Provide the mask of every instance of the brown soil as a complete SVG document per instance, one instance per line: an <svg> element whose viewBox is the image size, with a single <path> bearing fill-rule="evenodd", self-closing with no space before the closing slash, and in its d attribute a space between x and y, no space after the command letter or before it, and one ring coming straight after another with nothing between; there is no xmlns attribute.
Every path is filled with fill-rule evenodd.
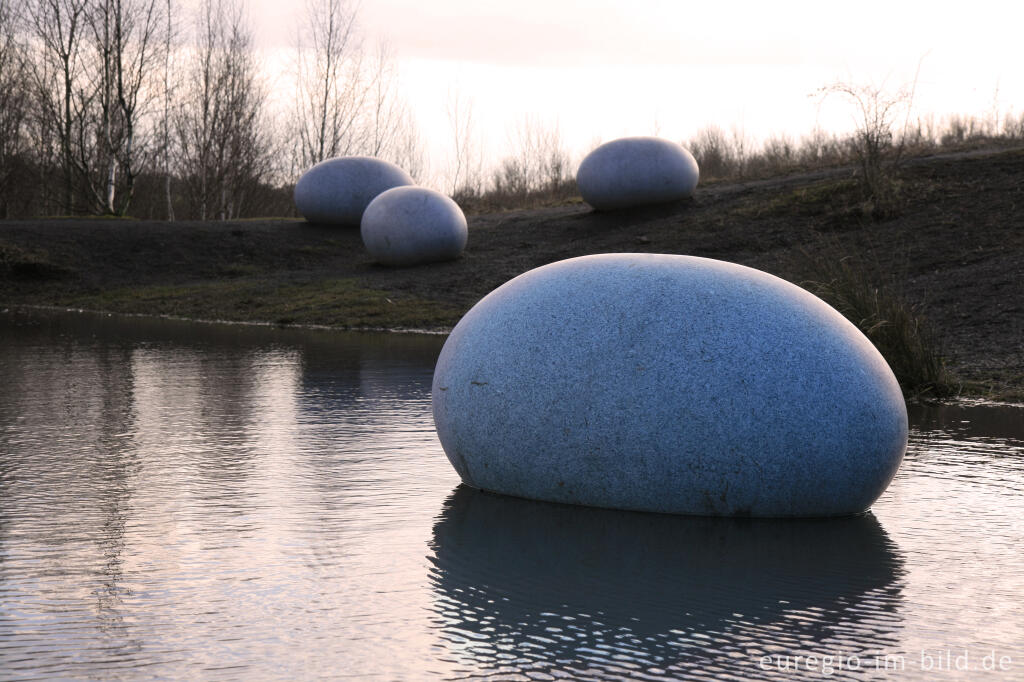
<svg viewBox="0 0 1024 682"><path fill-rule="evenodd" d="M453 262L395 270L374 265L363 250L359 232L278 220L223 223L58 219L0 222L0 304L72 306L122 312L181 315L196 318L327 325L340 327L449 328L483 295L521 272L560 259L603 252L654 252L687 254L727 260L762 269L799 284L816 278L823 260L846 259L883 289L906 300L923 315L957 374L979 390L1004 397L1024 397L1024 149L916 158L900 172L900 207L891 219L873 217L848 169L699 188L694 199L679 204L599 214L582 203L470 216L470 242L464 257Z"/></svg>

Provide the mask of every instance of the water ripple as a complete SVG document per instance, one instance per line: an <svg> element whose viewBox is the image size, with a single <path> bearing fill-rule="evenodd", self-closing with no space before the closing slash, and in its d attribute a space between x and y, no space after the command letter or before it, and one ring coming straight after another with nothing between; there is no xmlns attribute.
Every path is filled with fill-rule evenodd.
<svg viewBox="0 0 1024 682"><path fill-rule="evenodd" d="M185 677L215 679L350 677L371 678L618 679L789 678L813 656L820 677L826 656L834 679L876 678L900 663L906 679L972 678L990 652L1012 659L1011 668L990 677L1019 680L1024 667L1022 594L1024 590L1024 441L1022 412L999 407L951 408L915 413L911 445L900 473L869 515L850 519L799 521L695 519L567 507L494 496L460 487L438 444L430 415L429 384L441 339L237 329L150 321L6 315L0 361L0 676L6 679ZM970 671L936 671L943 653L969 657Z"/></svg>

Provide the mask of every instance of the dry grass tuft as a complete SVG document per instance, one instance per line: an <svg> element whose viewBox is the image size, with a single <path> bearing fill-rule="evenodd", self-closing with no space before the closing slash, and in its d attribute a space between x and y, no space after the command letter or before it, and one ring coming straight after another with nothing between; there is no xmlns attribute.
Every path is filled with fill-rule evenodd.
<svg viewBox="0 0 1024 682"><path fill-rule="evenodd" d="M891 367L906 397L910 399L944 399L959 393L960 384L948 369L941 350L918 307L910 303L897 293L895 286L879 286L870 275L870 268L855 266L851 259L836 255L834 251L815 254L804 251L812 276L801 285L831 305L861 330L876 347Z"/></svg>

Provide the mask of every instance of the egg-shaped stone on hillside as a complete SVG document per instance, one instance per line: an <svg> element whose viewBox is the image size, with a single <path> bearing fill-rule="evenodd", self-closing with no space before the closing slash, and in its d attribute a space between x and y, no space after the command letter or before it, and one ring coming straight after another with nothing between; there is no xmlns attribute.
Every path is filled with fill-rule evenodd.
<svg viewBox="0 0 1024 682"><path fill-rule="evenodd" d="M382 193L373 200L364 212L361 223L361 234L365 247L379 264L394 266L404 266L449 260L459 257L464 250L468 237L467 222L463 212L454 200L438 192L423 187L407 186L393 188Z"/></svg>
<svg viewBox="0 0 1024 682"><path fill-rule="evenodd" d="M485 490L539 500L654 512L767 517L848 515L865 511L885 489L899 468L907 443L907 413L899 385L885 361L867 338L839 313L811 293L767 273L731 263L688 256L656 254L602 254L559 261L524 273L491 292L463 317L445 343L435 368L432 395L435 425L445 453L465 483Z"/></svg>
<svg viewBox="0 0 1024 682"><path fill-rule="evenodd" d="M355 227L360 225L362 214L371 201L384 191L395 187L415 184L414 180L406 171L395 165L377 158L362 156L344 156L325 160L311 167L299 178L294 190L294 199L297 210L308 222Z"/></svg>
<svg viewBox="0 0 1024 682"><path fill-rule="evenodd" d="M610 141L599 146L589 153L580 164L576 177L578 189L584 201L599 210L610 210L678 201L691 196L698 183L699 171L697 162L687 150L675 143L657 137L628 137Z"/></svg>

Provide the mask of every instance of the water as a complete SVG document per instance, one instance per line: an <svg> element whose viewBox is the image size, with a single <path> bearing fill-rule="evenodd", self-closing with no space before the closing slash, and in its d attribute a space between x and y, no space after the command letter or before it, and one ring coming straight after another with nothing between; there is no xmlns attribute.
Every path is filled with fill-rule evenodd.
<svg viewBox="0 0 1024 682"><path fill-rule="evenodd" d="M911 447L898 477L868 515L851 519L788 521L682 518L557 506L487 495L461 487L433 432L428 388L441 337L302 332L89 316L5 313L0 325L0 678L188 678L221 679L347 677L394 679L489 677L497 679L767 677L879 678L898 672L909 679L974 679L991 666L990 679L1024 679L1024 409L988 406L914 410Z"/></svg>

